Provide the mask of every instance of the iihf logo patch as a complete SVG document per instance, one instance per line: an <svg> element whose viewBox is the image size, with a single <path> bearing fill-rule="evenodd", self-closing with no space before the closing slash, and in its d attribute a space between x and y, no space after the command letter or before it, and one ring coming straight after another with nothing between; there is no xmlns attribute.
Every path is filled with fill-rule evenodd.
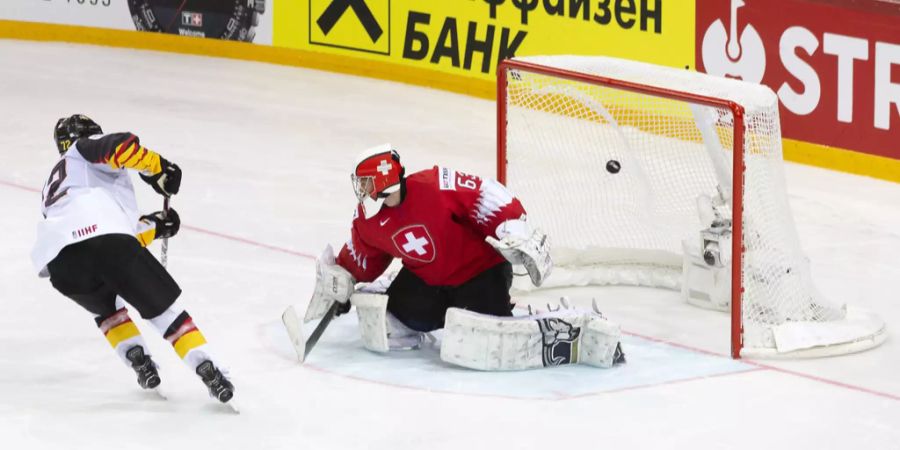
<svg viewBox="0 0 900 450"><path fill-rule="evenodd" d="M92 225L72 231L72 238L77 239L88 235L96 232L98 227L96 223Z"/></svg>
<svg viewBox="0 0 900 450"><path fill-rule="evenodd" d="M580 335L581 329L561 319L555 318L536 319L542 335L543 345L542 358L544 367L564 365L565 364L575 364L578 360L578 339Z"/></svg>

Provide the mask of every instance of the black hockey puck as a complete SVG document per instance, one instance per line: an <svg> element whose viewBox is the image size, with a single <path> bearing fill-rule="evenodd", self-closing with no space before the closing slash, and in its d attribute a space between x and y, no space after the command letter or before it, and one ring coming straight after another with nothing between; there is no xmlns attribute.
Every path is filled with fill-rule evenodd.
<svg viewBox="0 0 900 450"><path fill-rule="evenodd" d="M621 167L620 163L618 161L614 160L609 160L606 165L606 169L609 173L614 174L618 173L620 171Z"/></svg>

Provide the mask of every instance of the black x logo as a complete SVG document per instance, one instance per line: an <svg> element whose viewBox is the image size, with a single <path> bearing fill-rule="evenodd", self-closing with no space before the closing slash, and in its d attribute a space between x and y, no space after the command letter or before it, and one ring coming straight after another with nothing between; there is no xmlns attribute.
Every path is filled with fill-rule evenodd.
<svg viewBox="0 0 900 450"><path fill-rule="evenodd" d="M362 24L373 43L377 42L383 32L371 11L364 0L333 0L316 22L324 34L327 35L348 9L351 8Z"/></svg>

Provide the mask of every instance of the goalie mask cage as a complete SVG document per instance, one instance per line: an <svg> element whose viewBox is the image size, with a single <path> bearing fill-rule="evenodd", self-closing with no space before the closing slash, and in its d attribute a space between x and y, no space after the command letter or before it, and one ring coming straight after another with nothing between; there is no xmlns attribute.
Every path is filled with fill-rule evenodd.
<svg viewBox="0 0 900 450"><path fill-rule="evenodd" d="M694 72L605 57L549 56L508 59L498 67L498 178L522 199L533 222L550 234L555 267L545 286L600 285L630 285L676 289L689 304L731 311L731 356L812 357L851 353L879 345L886 335L883 321L872 313L828 301L814 286L808 262L801 249L786 194L777 97L768 87Z"/></svg>

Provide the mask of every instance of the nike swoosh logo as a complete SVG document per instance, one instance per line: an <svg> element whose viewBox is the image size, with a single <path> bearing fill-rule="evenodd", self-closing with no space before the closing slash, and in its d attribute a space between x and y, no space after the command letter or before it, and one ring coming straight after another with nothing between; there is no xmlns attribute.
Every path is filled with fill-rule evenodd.
<svg viewBox="0 0 900 450"><path fill-rule="evenodd" d="M384 226L390 219L391 218L388 218L384 220L379 222L380 224L380 226Z"/></svg>

